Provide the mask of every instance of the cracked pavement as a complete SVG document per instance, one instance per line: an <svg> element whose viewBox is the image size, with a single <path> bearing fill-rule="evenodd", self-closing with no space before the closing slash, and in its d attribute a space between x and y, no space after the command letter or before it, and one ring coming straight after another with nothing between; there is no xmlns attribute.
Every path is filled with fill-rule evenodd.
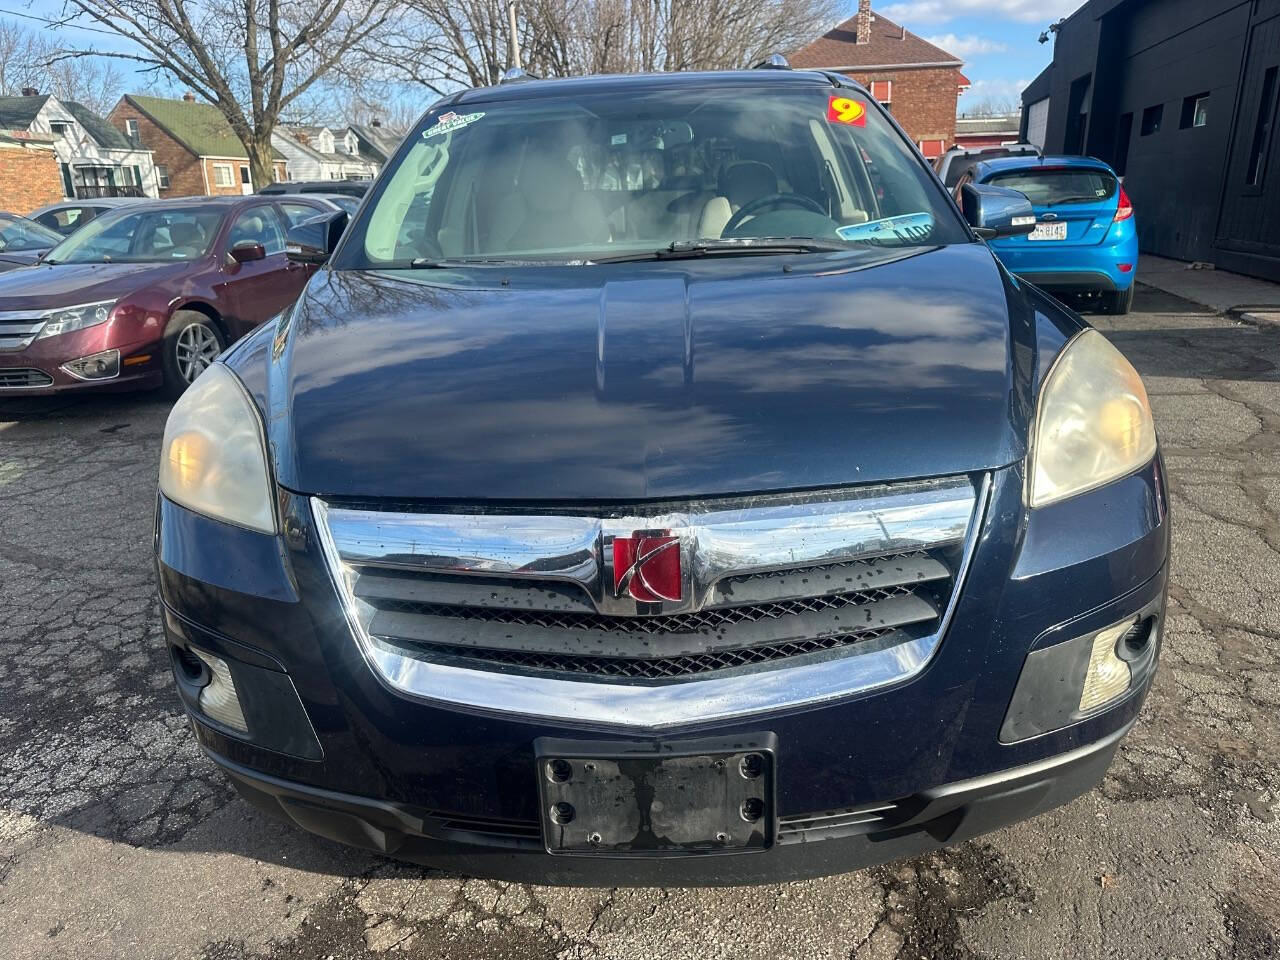
<svg viewBox="0 0 1280 960"><path fill-rule="evenodd" d="M1280 326L1251 326L1144 287L1129 318L1093 317L1147 378L1167 461L1174 515L1172 587L1162 666L1140 720L1099 789L1051 813L930 856L844 876L756 888L595 890L538 887L459 878L348 850L266 819L242 802L197 751L171 687L150 563L156 458L168 405L150 395L0 401L0 942L7 957L24 958L505 958L931 958L1258 958L1280 955L1280 668Z"/></svg>

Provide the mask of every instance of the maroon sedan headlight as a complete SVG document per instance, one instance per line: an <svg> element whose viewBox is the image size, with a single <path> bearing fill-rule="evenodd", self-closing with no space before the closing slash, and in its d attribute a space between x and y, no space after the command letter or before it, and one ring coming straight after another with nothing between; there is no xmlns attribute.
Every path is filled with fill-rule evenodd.
<svg viewBox="0 0 1280 960"><path fill-rule="evenodd" d="M106 322L109 318L116 301L108 300L59 308L48 311L45 315L45 321L36 338L41 339L80 330Z"/></svg>

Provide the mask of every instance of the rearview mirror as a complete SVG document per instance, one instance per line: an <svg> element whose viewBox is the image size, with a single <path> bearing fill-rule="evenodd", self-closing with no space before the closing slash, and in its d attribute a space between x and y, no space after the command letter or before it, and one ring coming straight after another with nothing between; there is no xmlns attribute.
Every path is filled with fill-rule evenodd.
<svg viewBox="0 0 1280 960"><path fill-rule="evenodd" d="M349 216L346 211L338 211L306 220L293 226L287 231L286 256L291 261L308 264L322 264L326 262L336 247L348 222Z"/></svg>
<svg viewBox="0 0 1280 960"><path fill-rule="evenodd" d="M266 255L264 244L256 241L247 240L236 243L230 251L231 258L238 263L243 263L265 259Z"/></svg>
<svg viewBox="0 0 1280 960"><path fill-rule="evenodd" d="M1035 228L1036 220L1031 202L1022 192L1002 187L967 183L962 186L960 199L963 215L977 234L984 239L1028 234Z"/></svg>

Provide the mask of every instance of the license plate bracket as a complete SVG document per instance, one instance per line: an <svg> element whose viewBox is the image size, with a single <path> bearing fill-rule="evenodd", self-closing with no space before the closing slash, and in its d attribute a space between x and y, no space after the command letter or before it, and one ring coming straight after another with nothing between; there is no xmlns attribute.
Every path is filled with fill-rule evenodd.
<svg viewBox="0 0 1280 960"><path fill-rule="evenodd" d="M548 853L580 856L643 857L707 855L761 851L773 845L775 829L776 736L770 732L748 736L663 742L583 741L542 738L535 742L535 771L539 785L544 840Z"/></svg>

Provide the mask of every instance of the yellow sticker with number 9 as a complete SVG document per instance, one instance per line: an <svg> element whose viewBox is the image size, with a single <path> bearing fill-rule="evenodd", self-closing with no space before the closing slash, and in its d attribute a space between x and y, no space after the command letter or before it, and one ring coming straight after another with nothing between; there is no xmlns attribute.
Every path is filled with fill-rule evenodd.
<svg viewBox="0 0 1280 960"><path fill-rule="evenodd" d="M860 126L866 126L866 108L864 103L844 96L831 96L829 100L827 115L828 121Z"/></svg>

